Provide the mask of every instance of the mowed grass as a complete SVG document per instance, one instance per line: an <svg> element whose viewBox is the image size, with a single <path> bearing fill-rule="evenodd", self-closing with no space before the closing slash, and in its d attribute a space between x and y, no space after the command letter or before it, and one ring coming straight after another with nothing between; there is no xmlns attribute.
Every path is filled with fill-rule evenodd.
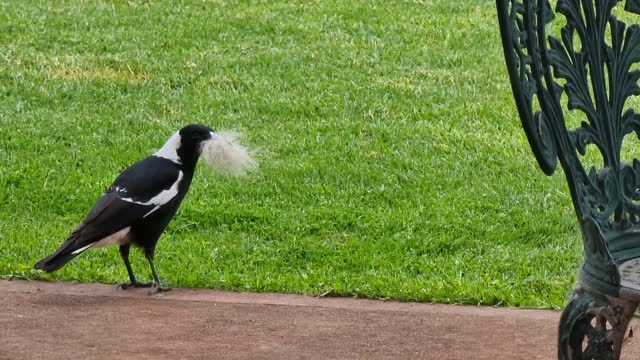
<svg viewBox="0 0 640 360"><path fill-rule="evenodd" d="M176 129L193 122L243 132L245 142L259 149L260 171L246 178L227 178L200 166L186 200L158 244L156 261L161 277L168 285L256 291L269 291L407 300L534 307L561 307L574 283L581 256L581 240L563 175L546 178L537 167L520 126L508 84L493 2L483 0L385 1L67 1L45 2L10 0L0 5L0 276L113 283L126 281L126 272L116 248L92 249L51 275L31 271L33 264L56 248L82 219L100 194L126 166L154 152ZM133 265L140 278L149 278L149 267L140 252L132 252Z"/></svg>

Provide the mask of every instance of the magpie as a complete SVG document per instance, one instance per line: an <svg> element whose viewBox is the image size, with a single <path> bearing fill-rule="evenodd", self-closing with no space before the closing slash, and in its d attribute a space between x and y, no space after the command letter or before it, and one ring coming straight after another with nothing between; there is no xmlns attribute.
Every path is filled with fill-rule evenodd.
<svg viewBox="0 0 640 360"><path fill-rule="evenodd" d="M119 251L127 270L130 282L119 285L124 289L139 287L153 287L153 292L167 291L171 289L161 285L154 263L154 257L157 241L176 213L191 184L197 161L206 143L219 138L210 127L198 124L191 124L174 133L156 153L132 165L123 171L97 201L79 226L77 226L55 252L36 263L35 268L50 272L58 270L75 257L90 248L111 245L119 245ZM145 283L138 281L133 272L129 259L130 245L141 246L150 265L154 283Z"/></svg>

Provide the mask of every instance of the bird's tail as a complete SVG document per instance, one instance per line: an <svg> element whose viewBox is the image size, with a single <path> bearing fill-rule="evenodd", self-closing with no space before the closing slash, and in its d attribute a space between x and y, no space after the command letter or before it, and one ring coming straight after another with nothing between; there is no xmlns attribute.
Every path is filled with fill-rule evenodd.
<svg viewBox="0 0 640 360"><path fill-rule="evenodd" d="M75 249L74 250L75 246L71 246L75 243L74 233L54 252L54 253L37 262L33 268L38 269L48 272L52 272L58 270L87 248Z"/></svg>
<svg viewBox="0 0 640 360"><path fill-rule="evenodd" d="M47 272L51 272L55 271L59 269L78 255L79 253L75 254L71 253L58 253L56 252L41 260L35 264L34 268L42 270Z"/></svg>

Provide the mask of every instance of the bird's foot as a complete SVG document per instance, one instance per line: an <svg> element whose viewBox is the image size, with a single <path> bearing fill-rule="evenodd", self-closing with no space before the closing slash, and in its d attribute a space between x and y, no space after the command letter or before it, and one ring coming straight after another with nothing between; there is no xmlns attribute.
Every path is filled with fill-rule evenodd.
<svg viewBox="0 0 640 360"><path fill-rule="evenodd" d="M163 285L154 282L149 291L149 295L154 295L159 294L165 292L171 291L172 289L171 287L161 286Z"/></svg>
<svg viewBox="0 0 640 360"><path fill-rule="evenodd" d="M132 288L148 288L153 286L153 284L151 283L147 283L136 281L131 282L120 284L119 283L118 288L125 290Z"/></svg>

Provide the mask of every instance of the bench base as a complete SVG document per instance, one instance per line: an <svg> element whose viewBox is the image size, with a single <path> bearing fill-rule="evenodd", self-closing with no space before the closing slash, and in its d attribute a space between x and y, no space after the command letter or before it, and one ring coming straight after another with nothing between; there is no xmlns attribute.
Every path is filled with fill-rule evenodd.
<svg viewBox="0 0 640 360"><path fill-rule="evenodd" d="M560 319L558 337L558 358L562 360L581 360L596 359L619 360L627 328L630 321L639 304L638 300L623 299L601 294L581 284L574 290L569 303L565 308Z"/></svg>

